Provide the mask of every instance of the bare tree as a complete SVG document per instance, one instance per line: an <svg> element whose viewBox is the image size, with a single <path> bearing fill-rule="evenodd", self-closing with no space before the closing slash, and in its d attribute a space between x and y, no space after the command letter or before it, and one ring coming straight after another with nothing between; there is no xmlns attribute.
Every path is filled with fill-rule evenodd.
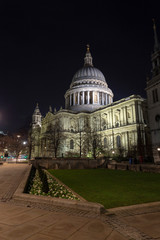
<svg viewBox="0 0 160 240"><path fill-rule="evenodd" d="M23 145L23 140L24 140L22 136L15 133L13 134L9 136L8 135L7 142L7 147L9 152L16 157L16 161L17 160L20 154L24 149L25 148L27 147Z"/></svg>
<svg viewBox="0 0 160 240"><path fill-rule="evenodd" d="M101 135L99 134L97 133L99 132L94 131L96 132L92 132L91 135L90 142L92 154L95 160L103 151L103 147L101 139Z"/></svg>
<svg viewBox="0 0 160 240"><path fill-rule="evenodd" d="M8 136L4 135L1 135L0 138L0 154L4 156L6 155L4 154L8 155L8 151L7 147L8 143Z"/></svg>
<svg viewBox="0 0 160 240"><path fill-rule="evenodd" d="M60 146L63 140L65 139L59 119L58 119L53 126L52 124L48 125L48 126L47 130L45 134L46 146L47 147L49 152L52 154L54 154L54 157L57 158L58 151L60 148Z"/></svg>
<svg viewBox="0 0 160 240"><path fill-rule="evenodd" d="M84 140L83 151L90 152L94 159L96 159L104 150L101 139L101 135L95 130L96 131L91 131L91 130L89 127L85 133L84 138Z"/></svg>

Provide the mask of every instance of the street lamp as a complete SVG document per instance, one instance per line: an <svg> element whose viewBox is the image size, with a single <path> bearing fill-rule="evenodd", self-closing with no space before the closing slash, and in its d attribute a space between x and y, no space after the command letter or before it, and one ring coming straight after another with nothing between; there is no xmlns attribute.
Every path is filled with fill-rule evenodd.
<svg viewBox="0 0 160 240"><path fill-rule="evenodd" d="M18 143L21 136L19 135L17 135L17 141ZM17 156L17 152L16 155L16 164L18 159L17 158L19 157L19 151L18 153L18 157Z"/></svg>

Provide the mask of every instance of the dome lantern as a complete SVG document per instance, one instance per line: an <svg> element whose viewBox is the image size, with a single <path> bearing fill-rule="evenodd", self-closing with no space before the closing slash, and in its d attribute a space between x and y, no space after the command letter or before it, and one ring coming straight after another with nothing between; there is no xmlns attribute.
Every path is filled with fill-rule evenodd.
<svg viewBox="0 0 160 240"><path fill-rule="evenodd" d="M90 66L93 67L92 58L90 51L90 47L88 43L87 46L87 50L86 55L84 59L84 67Z"/></svg>

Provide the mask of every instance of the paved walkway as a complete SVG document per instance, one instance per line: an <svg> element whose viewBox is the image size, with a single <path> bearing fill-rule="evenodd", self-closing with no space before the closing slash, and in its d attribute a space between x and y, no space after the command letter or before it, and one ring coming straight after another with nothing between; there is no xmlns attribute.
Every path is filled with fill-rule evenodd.
<svg viewBox="0 0 160 240"><path fill-rule="evenodd" d="M107 213L100 216L98 215L82 216L78 213L64 212L60 211L48 210L21 203L15 202L11 199L23 176L28 166L24 164L6 164L0 167L0 240L45 240L113 240L145 240L160 239L160 203L151 204L139 206L134 206L126 208L110 209Z"/></svg>

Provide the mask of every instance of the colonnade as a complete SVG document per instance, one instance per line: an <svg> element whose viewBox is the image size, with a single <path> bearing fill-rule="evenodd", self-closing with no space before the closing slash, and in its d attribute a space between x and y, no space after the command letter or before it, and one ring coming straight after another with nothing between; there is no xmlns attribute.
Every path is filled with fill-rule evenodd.
<svg viewBox="0 0 160 240"><path fill-rule="evenodd" d="M113 100L112 96L106 93L97 91L79 91L81 92L76 92L69 94L66 98L66 105L67 107L77 105L91 104L106 105L112 103Z"/></svg>

